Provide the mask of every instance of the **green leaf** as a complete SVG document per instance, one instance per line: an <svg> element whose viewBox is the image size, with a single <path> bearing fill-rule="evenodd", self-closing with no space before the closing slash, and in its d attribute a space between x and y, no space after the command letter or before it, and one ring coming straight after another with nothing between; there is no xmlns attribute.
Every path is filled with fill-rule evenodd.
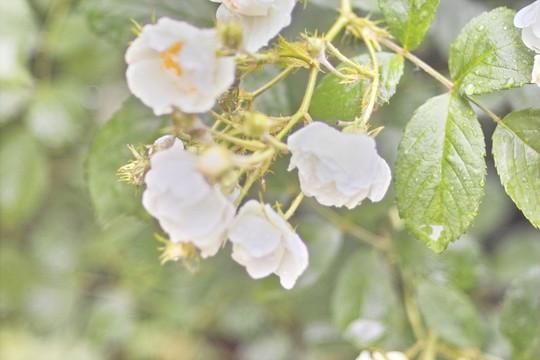
<svg viewBox="0 0 540 360"><path fill-rule="evenodd" d="M282 80L269 89L258 96L254 101L258 111L271 116L280 116L291 112L290 98L286 84ZM242 84L246 89L247 91L251 92L266 84L281 73L275 68L267 66L262 69L253 72L242 79Z"/></svg>
<svg viewBox="0 0 540 360"><path fill-rule="evenodd" d="M512 346L515 360L523 360L532 359L540 353L540 267L536 266L527 273L518 278L516 278L508 290L501 311L500 330Z"/></svg>
<svg viewBox="0 0 540 360"><path fill-rule="evenodd" d="M387 333L392 331L387 323L397 318L394 312L397 306L397 299L392 287L392 277L390 272L383 261L376 252L359 251L348 259L340 273L332 299L332 311L335 323L342 329L347 337L357 345L361 347L369 346L382 339Z"/></svg>
<svg viewBox="0 0 540 360"><path fill-rule="evenodd" d="M401 43L406 50L414 50L422 41L426 33L429 28L436 13L439 2L439 0L378 0L379 6L385 18L392 33Z"/></svg>
<svg viewBox="0 0 540 360"><path fill-rule="evenodd" d="M144 106L136 98L131 98L124 103L121 109L117 111L109 121L100 129L91 145L87 161L87 185L99 222L105 225L110 224L114 219L127 215L137 215L144 214L144 210L137 195L137 190L134 186L119 182L116 173L119 168L134 158L127 147L127 143L136 146L140 144L151 144L159 136L157 131L164 121L155 117L150 109Z"/></svg>
<svg viewBox="0 0 540 360"><path fill-rule="evenodd" d="M455 83L455 88L469 95L489 93L495 90L506 89L522 86L530 81L533 57L532 52L526 48L521 39L521 30L513 26L513 19L516 11L504 8L498 8L489 12L484 13L470 21L462 30L451 47L449 59L449 67L451 75Z"/></svg>
<svg viewBox="0 0 540 360"><path fill-rule="evenodd" d="M456 240L470 225L477 212L483 193L486 172L484 159L485 147L482 131L473 111L469 104L456 94L445 94L433 98L417 109L407 126L399 146L396 164L395 179L398 210L409 230L436 252L441 252L445 250L449 242Z"/></svg>
<svg viewBox="0 0 540 360"><path fill-rule="evenodd" d="M340 78L333 74L328 74L322 80L315 90L310 109L310 114L315 118L319 120L335 121L336 120L352 120L361 114L362 105L364 93L367 89L370 83L368 80L360 79L354 82L342 84ZM380 89L378 105L385 104L395 92L403 71L403 57L400 55L382 52L377 54L380 74ZM371 63L369 55L363 54L352 59L358 63L363 65L367 65ZM338 69L344 68L344 64L339 64Z"/></svg>
<svg viewBox="0 0 540 360"><path fill-rule="evenodd" d="M132 20L144 25L152 22L152 19L157 19L164 16L186 21L202 27L212 27L215 16L215 11L216 5L208 1L191 0L187 1L167 0L83 0L82 7L87 19L89 25L92 31L116 44L127 45L135 36L131 30L133 26Z"/></svg>
<svg viewBox="0 0 540 360"><path fill-rule="evenodd" d="M461 347L474 347L481 348L484 336L482 324L480 317L470 299L462 292L454 289L447 285L443 285L432 282L426 281L419 284L418 291L418 304L422 315L428 327L435 332L444 340Z"/></svg>
<svg viewBox="0 0 540 360"><path fill-rule="evenodd" d="M343 240L343 234L340 229L330 222L321 221L321 218L314 216L306 216L297 221L297 230L302 239L308 244L310 253L309 266L299 279L298 285L303 286L308 286L314 284L320 277L324 275L340 250Z"/></svg>
<svg viewBox="0 0 540 360"><path fill-rule="evenodd" d="M531 223L536 227L540 228L540 109L525 109L508 114L497 127L493 135L493 153L496 167L505 190Z"/></svg>
<svg viewBox="0 0 540 360"><path fill-rule="evenodd" d="M7 229L13 229L30 218L38 208L45 196L49 186L49 170L47 166L47 159L35 139L22 129L14 128L7 131L3 130L0 137L0 183L1 225Z"/></svg>

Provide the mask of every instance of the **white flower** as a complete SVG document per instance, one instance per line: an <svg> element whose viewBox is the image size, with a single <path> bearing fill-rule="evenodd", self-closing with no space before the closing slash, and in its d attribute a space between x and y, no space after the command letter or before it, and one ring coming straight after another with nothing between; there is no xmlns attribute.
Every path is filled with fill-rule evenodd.
<svg viewBox="0 0 540 360"><path fill-rule="evenodd" d="M153 110L156 115L171 113L174 106L187 113L195 113L209 111L215 103L217 97L225 91L233 83L235 75L235 63L231 57L217 57L216 53L220 46L215 29L199 29L187 23L166 18L160 18L157 23L144 26L141 33L132 43L126 53L125 58L128 65L126 73L128 85L132 93Z"/></svg>
<svg viewBox="0 0 540 360"><path fill-rule="evenodd" d="M218 187L210 185L197 169L199 160L197 156L184 150L182 142L176 138L175 144L166 149L156 152L150 157L151 167L145 177L146 189L143 194L142 201L143 205L148 212L158 220L163 230L168 234L172 243L191 243L199 249L203 258L215 255L226 240L226 230L235 213L235 208L231 200L221 193Z"/></svg>
<svg viewBox="0 0 540 360"><path fill-rule="evenodd" d="M376 351L370 354L370 352L366 350L363 350L356 359L357 360L409 360L407 356L404 353L395 351L388 352L384 354Z"/></svg>
<svg viewBox="0 0 540 360"><path fill-rule="evenodd" d="M210 0L214 2L222 3L218 9L216 14L218 21L223 21L225 22L234 21L239 23L242 29L243 39L243 45L246 51L251 52L255 52L263 46L267 45L269 40L277 35L281 29L289 25L291 21L291 14L297 0Z"/></svg>
<svg viewBox="0 0 540 360"><path fill-rule="evenodd" d="M292 154L288 171L298 167L300 186L305 195L315 197L322 205L339 207L344 206L351 209L360 204L366 197L373 201L380 201L384 196L389 186L391 179L391 174L389 166L377 153L374 139L367 135L355 133L343 133L322 122L313 122L288 137L288 147Z"/></svg>
<svg viewBox="0 0 540 360"><path fill-rule="evenodd" d="M308 264L308 254L307 247L296 233L291 228L288 223L273 210L268 204L264 206L254 200L250 200L241 208L229 227L229 238L233 245L232 258L240 264L246 267L248 274L255 279L263 278L273 273L279 276L282 286L287 289L291 289Z"/></svg>
<svg viewBox="0 0 540 360"><path fill-rule="evenodd" d="M532 72L532 78L531 83L534 83L540 86L540 55L535 55L534 62L534 64Z"/></svg>
<svg viewBox="0 0 540 360"><path fill-rule="evenodd" d="M540 0L538 0L520 10L516 15L514 19L514 25L519 28L522 28L522 39L525 45L536 52L540 54Z"/></svg>

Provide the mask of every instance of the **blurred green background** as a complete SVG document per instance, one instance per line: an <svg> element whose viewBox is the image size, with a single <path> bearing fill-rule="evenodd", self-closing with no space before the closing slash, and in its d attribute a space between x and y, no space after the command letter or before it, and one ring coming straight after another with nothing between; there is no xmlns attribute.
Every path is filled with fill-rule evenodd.
<svg viewBox="0 0 540 360"><path fill-rule="evenodd" d="M374 344L388 350L403 350L414 343L400 303L400 283L395 264L410 270L416 278L450 285L467 295L478 312L483 335L478 347L509 359L510 347L496 329L504 292L511 280L540 263L539 233L526 221L502 189L489 156L486 195L473 229L439 257L403 231L394 209L392 190L381 204L366 203L354 211L327 212L307 201L291 221L306 241L311 253L311 266L292 292L281 289L275 276L255 282L229 256L230 249L202 262L194 275L176 262L160 266L154 233L160 231L151 217L116 216L105 224L96 217L85 182L87 152L96 132L130 95L125 84L123 54L131 37L129 18L150 23L153 11L211 27L216 4L201 0L154 1L102 0L0 0L0 188L1 212L0 275L0 358L4 360L33 359L186 359L284 360L289 359L354 359L363 345ZM419 70L406 63L405 74L390 105L381 108L375 116L375 123L387 127L378 137L379 150L392 165L403 128L417 106L444 89ZM439 12L424 44L415 53L445 74L449 46L462 26L476 14L503 5L519 10L527 1L441 0ZM283 32L289 39L305 29L325 31L335 19L336 1L317 0L295 9L293 24ZM478 98L499 116L522 107L538 107L540 88L531 85ZM281 96L259 105L267 111L281 113L297 107L302 97L305 74L298 72L281 85ZM357 314L367 311L383 323L386 334L375 342L343 330L352 322L344 309L357 305ZM297 185L294 175L285 175L286 157L276 165L275 175L268 177L267 202L278 200L286 204ZM354 237L355 226L392 237L398 259L384 259ZM362 50L348 38L335 42L350 56ZM493 123L480 114L489 153ZM366 1L358 12L375 11L374 1ZM131 101L134 111L145 111L136 101ZM123 184L131 195L136 199L135 189Z"/></svg>

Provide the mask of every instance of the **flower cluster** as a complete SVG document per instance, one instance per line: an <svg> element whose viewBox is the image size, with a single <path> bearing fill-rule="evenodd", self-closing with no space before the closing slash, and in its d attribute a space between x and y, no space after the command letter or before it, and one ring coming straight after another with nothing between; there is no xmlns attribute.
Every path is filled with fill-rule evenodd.
<svg viewBox="0 0 540 360"><path fill-rule="evenodd" d="M313 196L321 205L354 208L366 198L376 202L383 198L391 181L390 167L377 153L374 139L366 133L366 122L344 133L322 122L312 121L283 140L301 117L290 123L292 117L271 117L256 111L252 101L255 95L245 96L239 73L253 71L241 61L258 61L254 53L266 44L291 22L291 14L296 4L296 0L210 0L221 3L217 10L217 29L199 29L185 22L162 17L155 23L138 28L139 35L130 45L125 56L128 65L126 73L129 90L157 115L171 114L174 125L173 135L163 136L151 146L147 156L132 149L136 159L118 170L122 180L146 187L142 195L142 205L157 221L167 236L161 261L213 257L230 241L232 249L232 259L246 268L248 274L256 280L276 273L284 289L291 289L308 265L308 248L287 220L297 209L304 195ZM252 185L266 174L276 156L291 153L289 171L297 167L301 192L284 215L279 204L275 209L261 201L249 200L241 205ZM207 126L197 114L209 112L216 120L212 127ZM319 61L299 47L290 47L299 51L309 64ZM217 103L222 107L222 113L211 111ZM241 29L242 37L238 39L236 29ZM311 121L307 113L302 117Z"/></svg>
<svg viewBox="0 0 540 360"><path fill-rule="evenodd" d="M532 78L531 82L540 86L540 0L537 0L519 11L514 18L514 25L517 27L522 29L522 38L523 42L527 47L535 52L534 64L532 72Z"/></svg>

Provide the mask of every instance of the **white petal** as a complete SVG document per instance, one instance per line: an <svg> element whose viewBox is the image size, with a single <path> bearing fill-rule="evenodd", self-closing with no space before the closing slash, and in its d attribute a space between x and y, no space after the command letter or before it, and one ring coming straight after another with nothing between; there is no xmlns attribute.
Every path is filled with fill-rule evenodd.
<svg viewBox="0 0 540 360"><path fill-rule="evenodd" d="M519 10L514 18L514 25L519 28L524 28L532 25L537 18L538 14L540 10L540 1L535 1L535 2Z"/></svg>
<svg viewBox="0 0 540 360"><path fill-rule="evenodd" d="M525 45L532 50L536 51L537 53L540 52L540 37L536 36L533 31L533 27L532 26L528 27L527 27L522 30L522 39Z"/></svg>
<svg viewBox="0 0 540 360"><path fill-rule="evenodd" d="M373 360L369 352L370 351L364 350L359 355L355 360Z"/></svg>
<svg viewBox="0 0 540 360"><path fill-rule="evenodd" d="M385 160L379 157L379 170L376 175L374 179L373 185L371 186L370 191L368 197L371 201L376 202L380 201L384 196L390 184L391 180L391 172L389 167Z"/></svg>
<svg viewBox="0 0 540 360"><path fill-rule="evenodd" d="M149 47L148 42L145 35L142 34L134 40L130 45L126 52L125 56L125 60L128 65L137 61L146 60L150 60L159 57L159 53Z"/></svg>
<svg viewBox="0 0 540 360"><path fill-rule="evenodd" d="M229 232L229 237L231 242L240 244L252 257L262 257L270 254L277 249L281 239L281 235L279 231L271 226L263 217L239 214L230 225Z"/></svg>
<svg viewBox="0 0 540 360"><path fill-rule="evenodd" d="M240 244L233 244L233 252L231 255L233 259L242 265L245 266L248 273L253 279L259 279L267 276L273 273L279 265L285 251L284 247L278 247L275 252L263 257L255 258L250 255Z"/></svg>
<svg viewBox="0 0 540 360"><path fill-rule="evenodd" d="M537 84L539 87L540 85L540 55L535 55L534 62L534 64L532 74L532 78L531 82Z"/></svg>

